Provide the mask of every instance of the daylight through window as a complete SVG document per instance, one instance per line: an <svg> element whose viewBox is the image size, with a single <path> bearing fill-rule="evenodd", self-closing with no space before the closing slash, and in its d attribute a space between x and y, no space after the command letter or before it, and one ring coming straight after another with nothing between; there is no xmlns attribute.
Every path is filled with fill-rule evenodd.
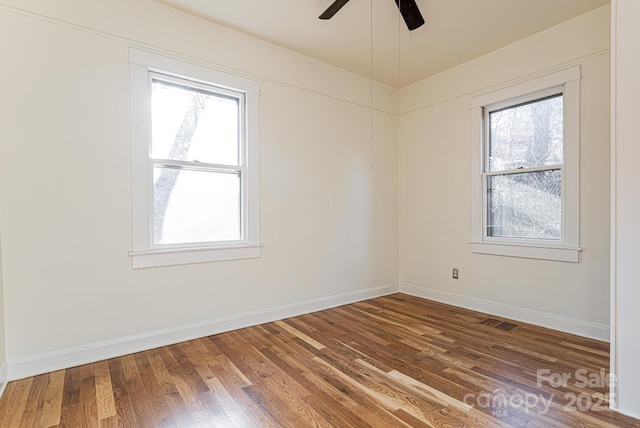
<svg viewBox="0 0 640 428"><path fill-rule="evenodd" d="M259 222L258 83L241 77L147 52L130 49L131 94L133 249L130 253L134 268L260 257Z"/></svg>
<svg viewBox="0 0 640 428"><path fill-rule="evenodd" d="M494 237L561 240L563 141L563 94L558 94L517 105L495 109L488 108L485 113L488 144L485 174L486 182L487 236Z"/></svg>
<svg viewBox="0 0 640 428"><path fill-rule="evenodd" d="M211 242L241 241L243 237L242 214L243 203L242 196L243 172L241 154L242 140L241 129L243 105L243 94L207 87L190 82L153 73L151 81L152 93L152 147L154 208L153 213L153 245Z"/></svg>
<svg viewBox="0 0 640 428"><path fill-rule="evenodd" d="M579 262L579 220L579 192L580 82L580 67L572 67L517 84L505 87L471 98L471 200L471 225L470 248L473 253L574 262Z"/></svg>

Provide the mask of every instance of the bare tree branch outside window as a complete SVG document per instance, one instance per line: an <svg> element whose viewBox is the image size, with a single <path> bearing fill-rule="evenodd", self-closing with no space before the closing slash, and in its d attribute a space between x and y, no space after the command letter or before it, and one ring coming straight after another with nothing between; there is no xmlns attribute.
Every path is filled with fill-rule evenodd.
<svg viewBox="0 0 640 428"><path fill-rule="evenodd" d="M507 108L490 113L489 162L489 173L487 180L487 232L488 236L546 239L561 239L561 169L563 161L563 114L562 95L557 95L525 104ZM545 169L531 171L530 168Z"/></svg>
<svg viewBox="0 0 640 428"><path fill-rule="evenodd" d="M170 153L169 158L173 160L186 160L188 156L192 140L197 127L200 116L206 105L206 98L201 94L193 92L193 98L189 109L185 114L181 125L175 137ZM168 203L176 183L180 170L173 168L163 168L154 186L154 242L162 242L164 219Z"/></svg>

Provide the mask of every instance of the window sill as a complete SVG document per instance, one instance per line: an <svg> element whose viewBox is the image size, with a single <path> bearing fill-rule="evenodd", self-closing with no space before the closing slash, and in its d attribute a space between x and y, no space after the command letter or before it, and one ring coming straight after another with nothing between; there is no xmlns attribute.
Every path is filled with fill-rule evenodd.
<svg viewBox="0 0 640 428"><path fill-rule="evenodd" d="M198 247L175 249L168 249L141 251L134 251L128 252L132 259L132 269L188 264L256 258L260 257L262 244L248 244L246 245L211 247Z"/></svg>
<svg viewBox="0 0 640 428"><path fill-rule="evenodd" d="M472 253L495 255L512 257L559 261L577 263L579 262L579 255L583 248L576 247L548 245L536 245L520 243L493 242L481 241L470 241L470 249Z"/></svg>

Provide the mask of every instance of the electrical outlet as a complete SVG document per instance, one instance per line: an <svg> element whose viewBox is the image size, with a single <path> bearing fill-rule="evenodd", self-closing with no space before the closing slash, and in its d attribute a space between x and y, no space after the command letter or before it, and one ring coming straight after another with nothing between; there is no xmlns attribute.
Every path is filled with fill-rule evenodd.
<svg viewBox="0 0 640 428"><path fill-rule="evenodd" d="M459 279L459 269L457 268L453 268L452 274L452 278L455 279Z"/></svg>

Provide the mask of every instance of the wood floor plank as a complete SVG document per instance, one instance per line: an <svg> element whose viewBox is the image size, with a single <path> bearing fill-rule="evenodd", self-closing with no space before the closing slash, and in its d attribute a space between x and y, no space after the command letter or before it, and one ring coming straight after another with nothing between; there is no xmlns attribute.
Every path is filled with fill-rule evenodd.
<svg viewBox="0 0 640 428"><path fill-rule="evenodd" d="M209 388L203 380L195 374L195 370L191 364L184 358L180 355L183 355L179 347L165 347L158 350L162 353L164 364L175 386L183 407L185 407L196 424L206 421L210 418L210 414L200 400L200 395L209 392ZM178 356L179 362L174 355L174 351Z"/></svg>
<svg viewBox="0 0 640 428"><path fill-rule="evenodd" d="M128 387L130 380L127 380L127 376L124 365L124 358L114 358L109 360L108 361L108 365L112 387L113 392L114 402L124 397L129 395L129 387ZM135 379L135 376L129 379Z"/></svg>
<svg viewBox="0 0 640 428"><path fill-rule="evenodd" d="M116 412L114 393L111 379L111 375L108 361L102 361L94 364L95 388L95 397L97 405L97 416L99 420L115 416Z"/></svg>
<svg viewBox="0 0 640 428"><path fill-rule="evenodd" d="M155 426L169 426L172 419L171 413L169 407L165 403L165 399L164 392L153 372L148 356L148 352L144 352L133 355L139 376L127 383L132 397L137 397L131 400L135 410L140 416L144 422L144 426L154 427Z"/></svg>
<svg viewBox="0 0 640 428"><path fill-rule="evenodd" d="M299 338L310 345L319 350L323 349L325 346L305 334L299 330L289 325L284 321L275 321L275 325L287 332Z"/></svg>
<svg viewBox="0 0 640 428"><path fill-rule="evenodd" d="M79 406L81 422L81 427L94 428L99 427L99 420L106 418L100 416L98 410L98 402L96 390L96 381L95 377L87 377L82 380L80 391L80 397ZM114 407L112 416L115 415L115 405ZM112 395L111 391L108 393Z"/></svg>
<svg viewBox="0 0 640 428"><path fill-rule="evenodd" d="M61 415L60 422L58 426L60 428L74 428L81 427L81 414L79 400L77 403L69 405L62 407L61 411ZM79 398L79 389L78 391L78 400Z"/></svg>
<svg viewBox="0 0 640 428"><path fill-rule="evenodd" d="M640 427L640 422L608 409L607 385L578 383L578 375L605 380L608 374L609 344L401 294L393 295L203 338L8 383L0 404L0 427L72 428L246 427L357 427L467 427L474 428L541 427ZM570 376L565 384L551 385L548 378L541 382L540 373Z"/></svg>
<svg viewBox="0 0 640 428"><path fill-rule="evenodd" d="M62 402L62 407L70 407L79 403L79 392L81 381L82 372L78 370L67 370L64 378L64 382Z"/></svg>
<svg viewBox="0 0 640 428"><path fill-rule="evenodd" d="M132 402L131 397L127 395L115 400L116 414L107 418L99 420L99 428L141 427L150 426L148 420L146 424L135 411L134 406Z"/></svg>
<svg viewBox="0 0 640 428"><path fill-rule="evenodd" d="M49 374L48 383L40 421L40 428L47 428L55 426L60 423L62 405L63 395L63 390L65 382L65 370L60 370Z"/></svg>
<svg viewBox="0 0 640 428"><path fill-rule="evenodd" d="M196 425L200 423L208 423L214 426L224 426L226 427L237 426L233 421L227 411L228 407L228 404L221 401L219 395L215 392L211 390L200 393L197 397L197 406L192 413ZM192 399L189 406L193 409L196 402Z"/></svg>
<svg viewBox="0 0 640 428"><path fill-rule="evenodd" d="M126 382L130 382L135 379L137 379L140 375L136 364L135 355L130 354L124 356L119 359L113 359L116 360L120 360L122 365L124 374L124 378Z"/></svg>
<svg viewBox="0 0 640 428"><path fill-rule="evenodd" d="M259 423L259 421L254 419L249 411L247 413L234 397L217 378L213 377L207 380L210 390L207 397L203 400L209 407L214 414L215 419L219 413L221 419L223 416L232 426L241 427Z"/></svg>
<svg viewBox="0 0 640 428"><path fill-rule="evenodd" d="M39 423L42 414L46 393L49 375L45 374L34 377L25 406L23 414L20 422L20 426L37 427Z"/></svg>
<svg viewBox="0 0 640 428"><path fill-rule="evenodd" d="M161 348L145 352L147 353L151 370L157 382L156 385L160 387L157 389L156 396L160 393L161 406L165 408L168 413L165 419L168 423L173 423L178 426L191 426L194 422L188 407L182 400L177 387L165 365L162 355Z"/></svg>
<svg viewBox="0 0 640 428"><path fill-rule="evenodd" d="M0 421L0 426L5 427L15 427L19 426L28 399L30 390L33 383L33 378L29 378L10 383L6 388L2 399L3 403L0 407L2 413Z"/></svg>

